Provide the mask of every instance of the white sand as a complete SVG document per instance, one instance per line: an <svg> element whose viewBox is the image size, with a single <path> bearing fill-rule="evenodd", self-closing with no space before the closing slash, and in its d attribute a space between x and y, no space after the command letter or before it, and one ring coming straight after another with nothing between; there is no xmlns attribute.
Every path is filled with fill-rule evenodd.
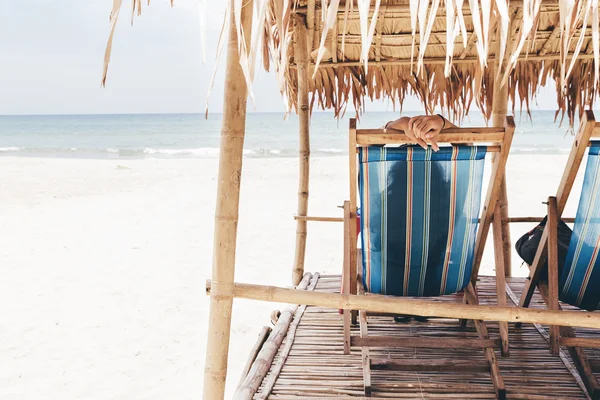
<svg viewBox="0 0 600 400"><path fill-rule="evenodd" d="M0 399L197 399L202 393L208 299L204 293L205 279L210 278L217 160L81 160L2 157L0 161L1 297L0 353ZM297 180L297 159L245 159L244 166L238 241L236 281L286 286L290 283L294 247ZM510 212L513 216L546 215L542 201L555 191L568 156L511 156L508 168ZM234 307L227 398L231 397L240 373L261 326L269 324L269 312L282 305L236 300ZM342 215L337 207L347 196L347 157L315 158L311 168L310 215ZM340 223L310 223L306 270L333 273L341 271L342 232ZM491 241L482 264L482 272L492 274ZM512 229L513 241L533 225L516 223ZM522 276L525 272L516 253L513 257L513 272ZM575 195L564 215L573 216L578 201ZM580 190L580 178L573 192Z"/></svg>

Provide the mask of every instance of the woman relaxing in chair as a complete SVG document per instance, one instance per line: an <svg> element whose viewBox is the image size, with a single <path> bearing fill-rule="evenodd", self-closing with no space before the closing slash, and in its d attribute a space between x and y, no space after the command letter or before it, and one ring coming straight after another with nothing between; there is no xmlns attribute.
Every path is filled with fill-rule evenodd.
<svg viewBox="0 0 600 400"><path fill-rule="evenodd" d="M418 144L426 150L428 142L431 145L434 151L438 151L439 147L435 139L442 129L456 126L439 114L434 115L424 115L416 116L411 118L407 117L403 117L396 120L388 122L384 127L384 129L391 129L403 131L408 137L414 140Z"/></svg>

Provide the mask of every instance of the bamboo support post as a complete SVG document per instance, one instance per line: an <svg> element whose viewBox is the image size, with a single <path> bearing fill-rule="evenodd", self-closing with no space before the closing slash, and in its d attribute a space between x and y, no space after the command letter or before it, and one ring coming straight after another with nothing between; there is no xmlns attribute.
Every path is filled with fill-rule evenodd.
<svg viewBox="0 0 600 400"><path fill-rule="evenodd" d="M573 326L600 329L600 313L577 311L555 311L551 310L477 305L453 303L449 304L425 300L416 300L399 297L376 295L363 296L346 294L319 292L313 292L262 285L235 283L234 288L234 297L247 299L283 303L302 304L337 309L360 310L429 317L441 317L457 319L470 319L488 321L498 321L549 324L555 324L563 326ZM206 289L209 294L212 290L211 282L207 281Z"/></svg>
<svg viewBox="0 0 600 400"><path fill-rule="evenodd" d="M234 395L234 400L251 400L255 394L270 368L273 360L288 331L288 329L298 307L295 305L288 308L282 312L276 324L268 338L262 347L243 383L237 389ZM311 274L306 274L296 289L291 290L305 291L309 284L311 279Z"/></svg>
<svg viewBox="0 0 600 400"><path fill-rule="evenodd" d="M240 62L237 28L233 12L231 13L227 54L226 77L224 93L223 119L221 136L214 232L214 247L212 273L214 289L211 293L208 327L206 361L205 366L203 396L204 400L218 400L224 398L228 358L234 283L235 257L243 149L245 129L247 96L248 90ZM248 0L241 12L241 20L242 28L245 33L246 47L250 47L252 23L253 0ZM235 2L231 0L231 8Z"/></svg>
<svg viewBox="0 0 600 400"><path fill-rule="evenodd" d="M309 132L310 119L308 95L309 87L307 37L306 22L302 16L297 15L295 21L295 58L298 66L297 70L298 78L298 87L297 110L299 118L299 177L298 200L297 215L304 218L308 212L309 182L310 145ZM307 231L307 221L302 219L297 219L295 257L292 276L292 284L297 285L302 278L304 271L304 266L306 249Z"/></svg>
<svg viewBox="0 0 600 400"><path fill-rule="evenodd" d="M500 217L499 212L499 206L497 204L494 214L493 225L494 248L497 298L497 302L499 306L507 306L506 291L506 280L504 255L502 249L502 242L497 238L501 237L501 225L499 221ZM504 357L509 355L509 336L508 323L504 322L499 322L499 331L502 343L501 349L501 353Z"/></svg>
<svg viewBox="0 0 600 400"><path fill-rule="evenodd" d="M499 222L501 226L501 236L494 235L494 241L499 240L502 244L501 248L503 253L503 260L505 265L504 272L506 277L512 276L512 268L510 232L510 228L508 224L500 221L508 218L508 203L506 181L505 171L503 171L497 201L497 211L500 215ZM494 85L494 91L492 103L492 127L503 127L508 108L508 83L501 87L501 80L504 74L504 69L502 68L503 60L498 60L502 62L495 64L495 68L500 70L496 77ZM494 154L492 160L500 155Z"/></svg>
<svg viewBox="0 0 600 400"><path fill-rule="evenodd" d="M555 197L548 197L548 219L547 226L548 232L548 288L548 308L551 310L559 310L558 257L558 234L557 230L558 222L557 210ZM558 355L560 346L559 341L560 337L559 326L555 325L550 325L550 352L554 355Z"/></svg>
<svg viewBox="0 0 600 400"><path fill-rule="evenodd" d="M349 126L349 183L350 193L349 197L350 205L350 211L348 216L349 220L349 230L350 250L349 254L350 272L350 294L357 294L357 251L356 251L358 231L357 230L357 214L358 208L357 201L358 187L357 159L356 154L357 138L356 119L350 119ZM355 325L357 313L353 311L352 316L352 321Z"/></svg>

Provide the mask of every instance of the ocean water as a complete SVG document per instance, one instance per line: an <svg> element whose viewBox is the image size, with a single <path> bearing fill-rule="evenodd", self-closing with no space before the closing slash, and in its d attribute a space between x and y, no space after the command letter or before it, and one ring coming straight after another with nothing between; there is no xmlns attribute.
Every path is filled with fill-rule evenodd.
<svg viewBox="0 0 600 400"><path fill-rule="evenodd" d="M0 116L0 156L23 156L77 158L167 158L218 157L222 114L210 114L207 120L200 114L138 114L127 115ZM255 113L248 115L247 121L244 153L246 157L292 157L297 155L298 141L298 116L292 115L285 119L283 113ZM517 129L512 148L514 154L522 153L553 154L569 151L573 138L566 121L561 128L554 120L554 111L538 111L532 113L532 121L525 115L516 117ZM326 156L347 154L348 117L338 120L330 113L314 113L311 122L311 152L313 156ZM398 118L398 113L375 112L362 115L359 127L380 127L387 121ZM481 113L473 112L461 125L466 126L484 126Z"/></svg>

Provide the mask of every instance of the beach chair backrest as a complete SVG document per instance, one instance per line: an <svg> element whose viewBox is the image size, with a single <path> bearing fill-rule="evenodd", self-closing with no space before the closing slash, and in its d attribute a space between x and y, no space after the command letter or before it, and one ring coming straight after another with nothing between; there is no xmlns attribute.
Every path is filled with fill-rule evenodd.
<svg viewBox="0 0 600 400"><path fill-rule="evenodd" d="M415 146L396 148L363 147L360 153L359 182L364 284L370 292L401 296L435 296L455 293L461 290L469 283L472 270L475 243L480 211L482 181L486 151L486 146L461 146L445 147L436 152Z"/></svg>
<svg viewBox="0 0 600 400"><path fill-rule="evenodd" d="M560 289L560 300L572 305L588 310L596 310L600 308L600 260L598 256L600 251L600 141L591 141L589 149L581 196L579 200L573 232L564 266L560 275L559 285Z"/></svg>
<svg viewBox="0 0 600 400"><path fill-rule="evenodd" d="M492 216L514 129L513 119L509 117L503 128L456 128L445 130L440 134L438 143L453 143L453 146L441 146L439 153L412 145L397 147L373 146L385 144L407 144L410 140L401 131L355 130L355 140L358 157L358 191L360 195L360 226L362 250L362 272L363 282L368 292L386 295L427 297L456 293L463 289L476 277L487 233ZM497 153L493 164L491 177L483 209L480 205L485 156L491 152Z"/></svg>

